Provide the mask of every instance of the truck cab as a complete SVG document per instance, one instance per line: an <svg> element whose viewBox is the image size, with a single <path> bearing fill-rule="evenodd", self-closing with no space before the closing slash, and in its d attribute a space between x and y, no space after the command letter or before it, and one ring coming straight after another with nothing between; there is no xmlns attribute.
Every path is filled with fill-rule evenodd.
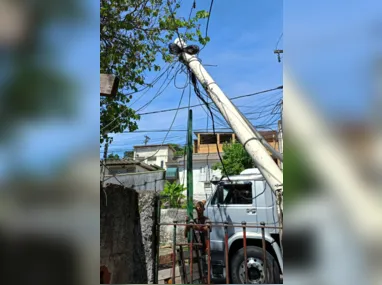
<svg viewBox="0 0 382 285"><path fill-rule="evenodd" d="M210 220L212 225L216 223L221 224L225 222L229 224L240 224L244 221L249 225L259 225L264 221L266 226L279 226L276 198L271 189L257 168L244 170L240 175L232 176L215 181L211 181L213 185L213 194L206 203L205 214ZM250 283L258 284L266 281L265 275L266 271L264 267L262 245L262 237L261 228L247 228L247 260L244 262L243 235L243 227L228 227L229 269L230 281L234 284L245 284L245 265L248 269L248 278ZM267 283L275 284L280 283L280 276L283 269L283 265L282 252L280 248L279 229L265 229L267 268ZM225 250L225 231L223 227L213 227L210 235L211 253L211 268L212 279L221 279L226 277Z"/></svg>

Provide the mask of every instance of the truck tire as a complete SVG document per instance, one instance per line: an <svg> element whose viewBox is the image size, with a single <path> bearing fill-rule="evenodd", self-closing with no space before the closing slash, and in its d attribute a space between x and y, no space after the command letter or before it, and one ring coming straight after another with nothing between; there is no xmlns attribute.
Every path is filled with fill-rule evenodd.
<svg viewBox="0 0 382 285"><path fill-rule="evenodd" d="M255 246L247 246L247 255L248 277L248 283L257 284L277 284L281 284L280 279L280 270L277 262L270 253L266 252L268 275L268 279L266 283L265 282L265 271L263 265L263 252L262 248ZM236 252L231 260L230 272L231 274L231 284L245 284L245 273L244 252L244 248L242 248Z"/></svg>

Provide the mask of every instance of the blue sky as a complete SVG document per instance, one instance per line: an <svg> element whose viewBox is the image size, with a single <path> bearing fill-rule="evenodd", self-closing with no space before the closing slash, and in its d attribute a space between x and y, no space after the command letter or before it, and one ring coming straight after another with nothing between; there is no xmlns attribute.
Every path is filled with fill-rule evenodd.
<svg viewBox="0 0 382 285"><path fill-rule="evenodd" d="M230 97L253 92L282 85L282 66L287 64L293 71L299 82L307 88L315 102L326 115L348 118L366 116L370 107L370 95L374 81L371 69L376 57L381 55L381 20L382 3L377 1L331 1L327 0L312 2L289 0L283 5L282 1L265 0L261 1L242 0L233 5L225 1L215 1L210 21L209 34L211 41L201 54L203 63L219 65L207 68L225 93ZM12 145L0 150L0 174L4 175L12 166L8 161L15 161L14 168L25 167L41 174L50 174L56 165L66 161L68 157L86 151L96 154L100 153L98 140L99 128L99 3L87 0L81 3L87 7L88 19L81 26L63 27L52 27L48 32L48 39L58 47L60 55L56 62L69 73L79 79L80 85L76 104L78 113L73 120L54 120L36 123L31 122L19 130L19 140ZM174 114L174 112L143 116L138 123L141 130L163 129L169 126ZM180 98L180 90L172 87L144 110L144 112L176 107ZM136 144L142 144L145 133L118 134L109 150L120 153ZM274 93L233 101L246 112L251 111L251 107L277 97ZM194 128L206 128L206 116L202 108L194 108ZM273 50L282 31L284 35L278 47L286 49L285 63L278 63ZM184 110L179 112L173 129L185 129L188 114ZM156 90L155 87L133 106L138 108L151 99ZM185 143L184 133L170 133L171 142ZM150 133L151 141L160 143L164 136L163 133ZM197 9L209 9L209 1L197 0ZM187 15L193 1L184 1L184 15ZM192 104L199 103L193 93ZM179 76L179 85L185 76ZM182 105L188 104L185 99Z"/></svg>
<svg viewBox="0 0 382 285"><path fill-rule="evenodd" d="M45 34L45 40L57 50L57 56L48 60L56 60L53 64L73 79L77 85L73 105L75 113L72 118L52 118L41 121L32 121L21 123L13 143L0 149L0 156L2 163L0 163L0 179L7 176L9 172L25 170L37 176L51 175L57 172L57 167L62 167L70 158L84 152L96 154L99 150L99 25L99 3L87 0L78 2L85 8L85 16L82 22L64 23L47 27Z"/></svg>
<svg viewBox="0 0 382 285"><path fill-rule="evenodd" d="M211 15L208 33L211 39L210 43L206 46L200 54L203 64L217 65L217 67L206 67L212 76L227 96L232 97L272 88L282 85L282 63L279 63L273 51L283 30L283 10L281 1L240 1L240 5L228 5L223 1L215 1ZM124 150L130 150L135 145L143 144L145 133L125 133L113 135L114 139L108 151L122 155ZM142 116L138 124L140 130L159 130L168 129L176 112L169 112ZM182 90L177 89L171 84L168 89L142 112L146 112L177 107L181 96ZM283 96L278 92L272 92L268 94L234 101L239 106L244 106L241 110L246 113L255 110L254 105L258 102L264 104L278 100ZM202 108L193 108L193 129L205 129L207 125L207 116ZM172 129L186 129L187 123L187 110L180 110L177 116ZM170 142L184 144L186 136L185 132L171 132L165 142ZM157 91L158 87L155 87L132 106L138 108L150 100ZM161 143L166 133L147 133L151 139L149 143ZM197 1L197 9L209 9L209 1ZM188 2L181 11L181 15L188 15L193 1ZM177 85L182 86L186 79L185 73L177 76ZM183 98L182 106L188 105L188 87ZM192 90L191 105L200 103ZM279 48L283 48L283 38L280 39ZM205 20L202 24L202 32L205 32ZM209 120L209 128L211 131L211 120Z"/></svg>
<svg viewBox="0 0 382 285"><path fill-rule="evenodd" d="M282 84L282 72L283 64L288 67L318 109L329 122L336 120L362 120L368 117L375 89L376 76L373 70L376 57L381 55L381 20L382 3L377 1L287 1L247 1L239 1L236 5L230 5L225 1L215 1L209 27L209 34L211 41L203 51L200 56L204 64L216 64L218 67L208 67L209 72L225 93L230 97L275 87ZM132 149L133 145L142 144L145 132L114 135L114 141L109 150L121 155L124 150ZM143 116L139 123L140 130L167 129L174 115L173 112ZM170 87L164 94L156 99L144 112L176 107L180 96L180 90ZM282 95L273 93L239 100L234 102L244 113L258 109L265 102ZM194 108L194 129L206 128L206 116L201 108ZM273 53L277 40L283 31L283 36L278 47L286 50L286 61L280 64ZM177 117L173 129L186 129L187 111L181 110ZM185 133L169 133L168 142L185 144ZM165 133L148 133L152 143L161 143ZM139 107L149 100L157 90L148 93L133 107ZM197 1L197 9L209 9L209 1ZM192 0L184 6L184 15L188 15ZM193 93L192 104L199 103ZM262 120L251 120L255 125ZM288 99L284 97L287 109Z"/></svg>
<svg viewBox="0 0 382 285"><path fill-rule="evenodd" d="M365 118L372 105L371 101L376 79L374 71L377 56L381 56L381 31L382 1L299 1L291 0L284 6L284 24L285 36L284 47L287 52L285 60L285 67L290 67L297 79L310 95L316 105L328 118L341 120L353 120ZM288 109L288 98L285 98L286 106Z"/></svg>

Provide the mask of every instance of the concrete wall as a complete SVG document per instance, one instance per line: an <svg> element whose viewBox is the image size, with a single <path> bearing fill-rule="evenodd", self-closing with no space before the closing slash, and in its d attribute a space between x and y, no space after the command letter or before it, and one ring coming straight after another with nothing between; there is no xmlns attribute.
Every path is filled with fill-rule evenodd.
<svg viewBox="0 0 382 285"><path fill-rule="evenodd" d="M186 219L187 213L185 209L161 209L161 214L160 219L161 223L173 223L174 220L177 220L179 224L180 223L184 223ZM173 226L161 226L160 229L160 244L172 244L173 242ZM178 228L177 226L177 242L187 242L187 241L184 237L184 227L179 226Z"/></svg>
<svg viewBox="0 0 382 285"><path fill-rule="evenodd" d="M146 190L149 191L156 191L158 192L163 191L165 182L164 179L165 173L162 169L161 171L150 171L142 173L136 173L120 174L115 177L111 176L105 176L105 180L104 185L107 185L108 183L115 184L120 184L120 181L125 187L134 188L135 190L142 191Z"/></svg>
<svg viewBox="0 0 382 285"><path fill-rule="evenodd" d="M155 231L156 230L155 226L157 207L157 194L153 192L144 191L138 192L139 198L139 204L140 224L142 236L142 243L143 241L145 259L146 263L147 281L150 284L154 283L156 246Z"/></svg>
<svg viewBox="0 0 382 285"><path fill-rule="evenodd" d="M121 174L130 173L148 172L149 170L139 165L122 165L124 166L118 165L107 165L107 167L105 170L105 175Z"/></svg>
<svg viewBox="0 0 382 285"><path fill-rule="evenodd" d="M154 239L155 199L156 194L147 192L138 194L135 190L112 184L101 190L101 222L100 267L105 266L111 274L111 284L137 284L152 283L154 276L154 266L155 254Z"/></svg>

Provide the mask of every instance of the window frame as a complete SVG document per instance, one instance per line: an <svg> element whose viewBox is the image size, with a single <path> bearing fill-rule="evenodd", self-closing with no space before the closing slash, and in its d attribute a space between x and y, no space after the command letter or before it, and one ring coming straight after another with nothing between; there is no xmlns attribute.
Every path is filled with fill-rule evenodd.
<svg viewBox="0 0 382 285"><path fill-rule="evenodd" d="M217 203L216 201L218 198L217 194L218 190L217 188L214 194L214 195L211 200L211 204L212 206L220 204L220 205L229 206L246 206L251 205L255 202L253 201L254 197L254 191L255 183L253 183L257 181L245 181L244 183L222 184L223 188L224 186L241 185L250 185L251 200L249 199L248 198L249 203L228 203L228 205L225 201L227 197L228 193L227 194L224 198L224 201L221 203ZM220 186L219 184L218 188Z"/></svg>

